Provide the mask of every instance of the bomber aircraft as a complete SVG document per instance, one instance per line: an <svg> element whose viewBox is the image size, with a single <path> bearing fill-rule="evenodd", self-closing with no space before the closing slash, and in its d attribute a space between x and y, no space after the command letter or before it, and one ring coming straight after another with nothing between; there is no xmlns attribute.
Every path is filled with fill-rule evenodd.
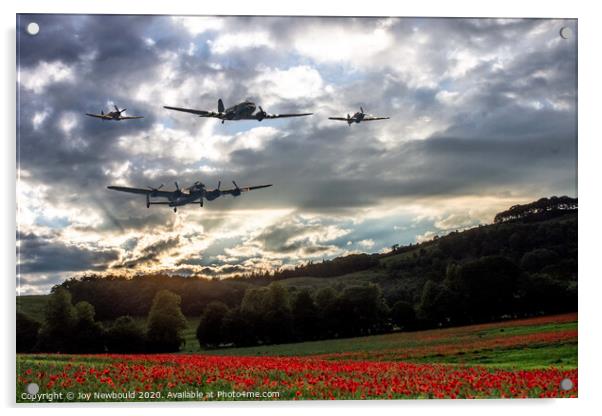
<svg viewBox="0 0 602 416"><path fill-rule="evenodd" d="M226 109L222 100L223 99L218 99L218 112L176 107L164 106L166 109L190 113L197 115L200 117L213 118L221 119L223 125L224 121L239 120L256 120L260 122L265 119L270 119L294 117L308 116L314 113L280 114L271 114L264 111L262 107L257 105L249 100L240 103ZM259 111L255 112L257 108Z"/></svg>
<svg viewBox="0 0 602 416"><path fill-rule="evenodd" d="M145 195L147 209L152 205L167 205L173 208L174 212L178 212L176 207L198 202L201 208L204 200L211 201L223 195L231 195L237 198L243 192L264 188L273 186L272 184L246 187L241 188L233 181L235 188L223 190L220 189L221 180L216 189L209 189L202 183L198 181L188 188L181 189L175 181L176 190L172 191L161 190L163 183L157 188L147 187L149 188L136 188L117 186L108 186L108 189L118 191ZM164 198L168 201L151 201L151 198Z"/></svg>
<svg viewBox="0 0 602 416"><path fill-rule="evenodd" d="M348 113L346 118L342 117L329 117L330 120L345 121L347 122L349 126L353 123L359 123L363 121L368 121L383 120L391 118L389 117L378 117L367 115L364 111L362 107L360 107L360 111L351 116Z"/></svg>
<svg viewBox="0 0 602 416"><path fill-rule="evenodd" d="M86 113L87 117L88 116L104 119L102 120L114 120L118 121L132 119L141 119L145 117L141 116L122 116L121 114L128 109L124 109L120 110L116 105L114 105L115 111L110 111L112 112L105 113L101 109L101 114Z"/></svg>

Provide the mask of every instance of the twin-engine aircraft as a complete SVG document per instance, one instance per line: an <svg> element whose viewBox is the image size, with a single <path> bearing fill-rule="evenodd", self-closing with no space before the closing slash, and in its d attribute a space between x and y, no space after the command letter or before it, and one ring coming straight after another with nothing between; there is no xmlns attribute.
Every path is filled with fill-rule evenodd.
<svg viewBox="0 0 602 416"><path fill-rule="evenodd" d="M362 107L360 107L360 111L351 116L348 113L346 118L342 117L329 117L330 120L345 121L347 122L349 126L353 123L359 123L363 121L368 121L383 120L391 118L389 117L378 117L367 115L364 111Z"/></svg>
<svg viewBox="0 0 602 416"><path fill-rule="evenodd" d="M188 188L181 189L175 181L176 191L162 191L163 184L156 188L148 187L147 189L116 186L108 186L108 189L124 192L145 195L147 209L152 205L167 205L173 208L174 212L178 212L176 207L198 202L201 208L204 200L211 201L223 195L231 195L235 197L240 196L242 192L247 192L252 190L264 188L273 186L272 184L246 187L241 188L233 181L235 188L223 190L220 189L221 180L216 189L209 189L202 183L198 181ZM164 198L168 201L151 201L151 198Z"/></svg>
<svg viewBox="0 0 602 416"><path fill-rule="evenodd" d="M85 113L88 116L95 117L104 120L115 120L117 121L133 119L141 119L145 117L141 116L122 116L122 113L126 111L127 109L120 110L116 105L114 105L115 111L105 113L102 109L100 114Z"/></svg>
<svg viewBox="0 0 602 416"><path fill-rule="evenodd" d="M166 109L190 113L201 117L221 119L223 125L224 121L240 120L254 120L261 121L265 119L270 119L307 116L311 115L314 113L280 114L271 114L264 111L263 108L248 100L245 101L228 108L225 108L223 101L219 98L218 103L218 111L216 112L203 110L191 109L176 107L164 106ZM257 108L259 111L255 112Z"/></svg>

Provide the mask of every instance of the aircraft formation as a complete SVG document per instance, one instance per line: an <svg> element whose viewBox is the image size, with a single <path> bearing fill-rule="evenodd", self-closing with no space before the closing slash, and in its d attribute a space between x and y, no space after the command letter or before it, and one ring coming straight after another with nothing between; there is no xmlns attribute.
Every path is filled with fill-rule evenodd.
<svg viewBox="0 0 602 416"><path fill-rule="evenodd" d="M147 209L152 205L167 205L177 212L177 207L198 202L201 208L204 204L204 200L211 201L225 195L239 196L244 192L274 186L271 184L245 187L241 188L233 181L234 188L221 190L221 182L218 182L217 188L213 189L208 188L202 183L198 181L188 188L180 188L176 181L174 191L162 190L163 184L156 188L151 187L141 188L118 186L108 186L108 189L128 193L145 195ZM217 112L213 111L166 106L164 108L170 110L189 113L204 118L218 118L222 124L226 121L247 120L256 120L260 122L265 119L272 119L309 116L314 113L296 113L274 114L268 113L260 106L249 100L244 101L230 107L226 108L221 98L218 101ZM108 120L117 121L136 119L140 119L144 116L122 116L126 109L120 109L114 104L114 110L107 113L101 110L101 114L86 113L87 116L98 118L104 121ZM366 121L386 120L390 118L367 115L361 106L360 111L351 116L347 113L347 117L329 117L329 120L346 121L349 125ZM165 200L159 201L153 200L150 198L160 198Z"/></svg>

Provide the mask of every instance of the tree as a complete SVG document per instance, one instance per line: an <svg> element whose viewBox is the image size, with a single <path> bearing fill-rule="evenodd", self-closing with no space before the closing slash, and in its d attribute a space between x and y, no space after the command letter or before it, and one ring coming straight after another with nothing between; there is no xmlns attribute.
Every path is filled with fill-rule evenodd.
<svg viewBox="0 0 602 416"><path fill-rule="evenodd" d="M200 320L197 328L196 335L199 345L209 347L215 347L224 342L224 335L222 331L223 321L229 310L227 306L223 303L218 301L214 301L208 304Z"/></svg>
<svg viewBox="0 0 602 416"><path fill-rule="evenodd" d="M233 308L228 311L224 317L222 323L222 335L224 343L232 343L237 346L247 346L257 344L257 338L253 330L253 327L245 315L241 312L240 308Z"/></svg>
<svg viewBox="0 0 602 416"><path fill-rule="evenodd" d="M143 325L137 322L131 316L121 316L116 319L106 332L105 340L108 351L114 353L140 353L145 351L145 331Z"/></svg>
<svg viewBox="0 0 602 416"><path fill-rule="evenodd" d="M255 344L259 342L265 342L267 335L266 318L267 320L268 289L264 287L259 288L250 288L246 290L240 305L240 312L248 324L252 334L249 340L250 344Z"/></svg>
<svg viewBox="0 0 602 416"><path fill-rule="evenodd" d="M565 196L559 197L553 196L549 198L542 198L536 201L522 205L515 205L506 210L495 215L494 222L496 223L520 220L530 220L530 221L546 219L565 214L567 212L576 211L578 208L578 199Z"/></svg>
<svg viewBox="0 0 602 416"><path fill-rule="evenodd" d="M16 317L16 351L19 353L24 353L33 351L34 347L36 346L38 334L41 324L24 313L17 312Z"/></svg>
<svg viewBox="0 0 602 416"><path fill-rule="evenodd" d="M517 289L517 285L520 275L520 269L510 260L501 256L487 256L460 266L456 272L445 281L449 287L461 296L463 305L465 305L468 318L473 321L487 321L495 319L506 313L511 312L514 308L514 295Z"/></svg>
<svg viewBox="0 0 602 416"><path fill-rule="evenodd" d="M523 292L522 305L525 310L547 314L573 311L577 311L577 292L575 282L560 281L546 274L540 273L529 275L522 279L521 288Z"/></svg>
<svg viewBox="0 0 602 416"><path fill-rule="evenodd" d="M293 332L293 319L290 301L290 297L287 289L281 283L272 283L268 288L265 307L266 307L264 320L266 340L267 343L281 343L291 341Z"/></svg>
<svg viewBox="0 0 602 416"><path fill-rule="evenodd" d="M46 306L45 315L44 320L40 329L38 338L39 344L36 349L46 352L71 352L72 348L72 338L74 330L78 320L76 311L71 302L71 294L65 289L61 287L56 287L52 292Z"/></svg>
<svg viewBox="0 0 602 416"><path fill-rule="evenodd" d="M88 302L83 301L77 303L75 307L77 322L74 327L72 343L72 350L78 353L93 353L104 352L104 330L102 324L94 321L95 313L94 307Z"/></svg>
<svg viewBox="0 0 602 416"><path fill-rule="evenodd" d="M294 298L292 304L292 313L295 333L298 339L303 340L307 340L314 339L317 333L318 310L309 290L301 290Z"/></svg>
<svg viewBox="0 0 602 416"><path fill-rule="evenodd" d="M558 254L551 250L543 248L539 248L526 253L522 257L520 264L522 269L531 272L535 272L539 271L546 266L555 263L558 259Z"/></svg>
<svg viewBox="0 0 602 416"><path fill-rule="evenodd" d="M161 290L155 295L147 321L147 347L150 351L157 352L173 352L178 351L184 340L181 333L187 326L187 321L180 308L181 300L180 296L167 290Z"/></svg>
<svg viewBox="0 0 602 416"><path fill-rule="evenodd" d="M383 296L382 291L378 285L372 284L357 286L350 286L345 288L338 299L338 312L340 321L339 324L342 335L347 336L352 336L363 335L381 332L388 328L388 317L389 311Z"/></svg>
<svg viewBox="0 0 602 416"><path fill-rule="evenodd" d="M336 336L340 333L339 324L338 301L338 294L332 287L328 286L317 290L315 294L315 301L318 312L319 319L318 322L318 334L320 338L327 338Z"/></svg>
<svg viewBox="0 0 602 416"><path fill-rule="evenodd" d="M413 306L409 303L404 301L397 301L391 309L391 318L393 323L400 328L404 330L413 330L416 326L417 321L416 313Z"/></svg>
<svg viewBox="0 0 602 416"><path fill-rule="evenodd" d="M450 319L450 312L449 307L452 295L450 290L443 284L438 283L432 280L428 280L425 284L423 288L419 306L418 307L419 316L423 320L430 326L436 326L449 324Z"/></svg>
<svg viewBox="0 0 602 416"><path fill-rule="evenodd" d="M284 286L278 283L272 283L267 287L247 289L240 306L240 311L252 329L255 339L253 343L259 342L269 344L286 342L292 339L293 329L292 313L291 309L289 292Z"/></svg>

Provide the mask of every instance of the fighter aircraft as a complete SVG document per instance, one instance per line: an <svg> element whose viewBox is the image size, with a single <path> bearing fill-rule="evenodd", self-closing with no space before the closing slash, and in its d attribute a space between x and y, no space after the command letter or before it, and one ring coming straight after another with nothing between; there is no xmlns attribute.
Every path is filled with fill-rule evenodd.
<svg viewBox="0 0 602 416"><path fill-rule="evenodd" d="M226 109L221 98L218 101L218 112L166 106L164 108L172 110L191 113L200 116L198 117L217 118L221 120L223 125L224 121L239 120L256 120L260 122L265 119L269 119L306 116L312 115L314 113L282 114L270 114L264 111L262 107L257 105L249 100L240 103ZM256 108L260 111L255 112Z"/></svg>
<svg viewBox="0 0 602 416"><path fill-rule="evenodd" d="M105 114L101 109L101 114L96 114L86 113L87 117L88 116L99 118L103 120L114 120L118 121L132 119L140 119L144 117L140 116L122 116L121 114L127 110L125 109L120 110L116 105L114 105L115 111L112 111Z"/></svg>
<svg viewBox="0 0 602 416"><path fill-rule="evenodd" d="M224 190L220 190L221 180L216 189L209 189L202 183L198 181L188 188L180 189L179 185L175 181L176 191L167 191L161 190L163 184L156 188L151 187L143 188L135 188L116 186L108 186L108 189L124 192L146 195L146 205L148 209L152 205L167 205L173 208L174 212L177 212L177 207L197 202L203 207L203 200L212 201L223 195L231 195L237 198L243 192L264 188L273 186L272 184L246 187L241 188L233 181L235 188ZM164 198L168 201L151 201L151 198Z"/></svg>
<svg viewBox="0 0 602 416"><path fill-rule="evenodd" d="M347 113L347 118L339 117L329 117L330 120L345 121L347 122L349 126L353 123L359 123L363 121L367 121L382 120L388 119L391 117L380 117L368 116L364 111L362 107L360 107L360 112L356 112L352 117Z"/></svg>

